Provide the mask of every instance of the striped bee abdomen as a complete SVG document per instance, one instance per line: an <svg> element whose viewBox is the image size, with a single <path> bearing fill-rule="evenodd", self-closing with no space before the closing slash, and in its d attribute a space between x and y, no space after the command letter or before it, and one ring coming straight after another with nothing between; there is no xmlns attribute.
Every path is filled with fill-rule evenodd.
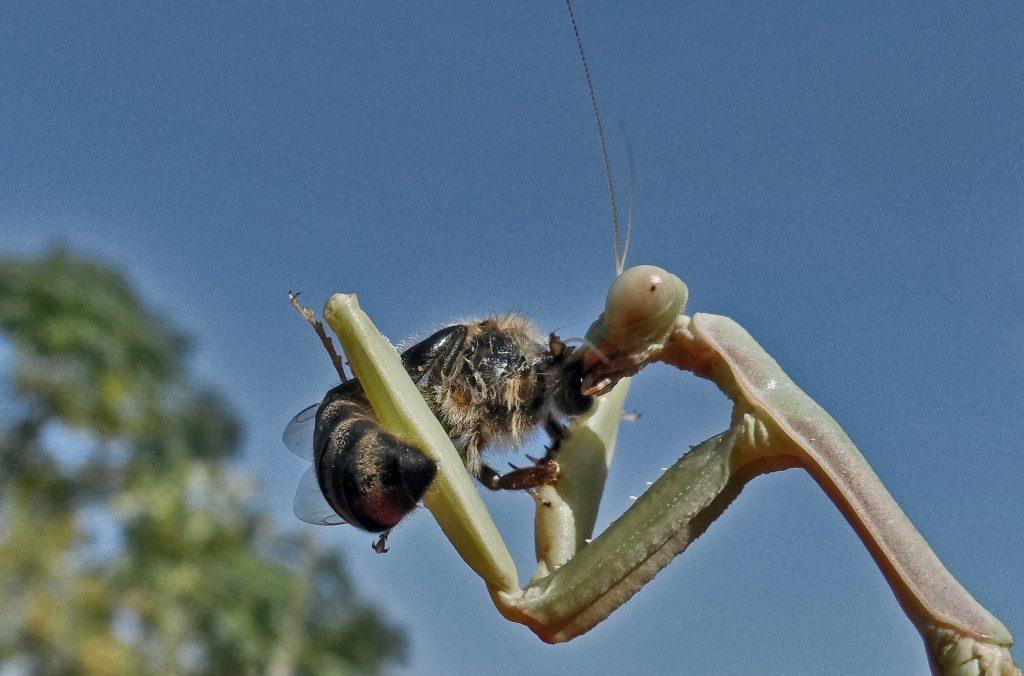
<svg viewBox="0 0 1024 676"><path fill-rule="evenodd" d="M319 485L327 502L344 519L357 527L373 532L382 532L394 526L417 505L436 474L436 465L418 449L401 441L380 427L358 381L351 380L329 391L318 409L314 437L314 461Z"/></svg>

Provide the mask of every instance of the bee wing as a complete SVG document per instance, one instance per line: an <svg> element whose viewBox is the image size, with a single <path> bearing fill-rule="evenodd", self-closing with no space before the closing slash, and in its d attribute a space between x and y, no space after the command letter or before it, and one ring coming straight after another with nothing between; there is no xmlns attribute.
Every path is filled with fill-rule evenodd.
<svg viewBox="0 0 1024 676"><path fill-rule="evenodd" d="M295 455L307 461L313 461L313 444L316 413L320 404L313 404L295 415L289 422L283 432L282 439L287 448Z"/></svg>
<svg viewBox="0 0 1024 676"><path fill-rule="evenodd" d="M311 466L303 476L299 483L293 503L293 509L296 516L303 521L315 525L331 526L348 523L335 512L323 496L316 475L315 468Z"/></svg>

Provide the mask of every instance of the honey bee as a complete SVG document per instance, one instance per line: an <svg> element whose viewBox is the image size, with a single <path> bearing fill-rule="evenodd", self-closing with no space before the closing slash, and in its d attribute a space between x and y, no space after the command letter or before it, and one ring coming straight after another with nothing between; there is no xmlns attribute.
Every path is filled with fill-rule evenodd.
<svg viewBox="0 0 1024 676"><path fill-rule="evenodd" d="M555 455L565 434L564 419L589 411L598 388L593 386L595 363L584 364L584 350L571 348L552 333L546 339L527 317L511 313L445 327L401 353L404 366L458 451L468 472L491 490L528 490L537 500L536 487L556 482L560 473ZM437 466L422 451L396 438L381 427L357 379L348 380L334 346L311 309L300 307L291 293L292 306L313 326L330 355L343 382L327 393L322 401L297 414L284 430L284 442L294 453L313 462L300 484L294 506L297 517L320 526L347 522L363 530L383 533L373 549L385 553L387 533L418 505L437 472ZM628 143L630 186L625 245L620 242L614 183L596 97L571 1L566 1L591 102L608 183L617 275L622 275L632 229L633 165ZM482 461L484 451L498 447L518 447L541 426L552 439L542 459L530 458L534 465L501 474ZM593 344L586 359L606 359Z"/></svg>
<svg viewBox="0 0 1024 676"><path fill-rule="evenodd" d="M511 313L445 327L401 352L402 364L455 445L469 473L491 490L531 490L558 480L557 449L565 434L564 419L588 411L593 399L582 393L582 364L575 351L552 333L545 339L529 318ZM436 464L420 451L381 428L358 380L350 378L328 392L321 402L297 414L284 430L284 441L292 452L313 462L296 495L295 512L300 519L323 526L346 522L364 530L386 534L373 546L378 551L385 551L385 535L418 505L437 472ZM552 439L541 459L532 459L535 464L501 474L483 461L482 454L489 449L519 447L541 426ZM293 297L293 303L311 324L319 325L311 310L299 308ZM327 347L330 340L319 326L318 332ZM333 346L327 348L340 368Z"/></svg>

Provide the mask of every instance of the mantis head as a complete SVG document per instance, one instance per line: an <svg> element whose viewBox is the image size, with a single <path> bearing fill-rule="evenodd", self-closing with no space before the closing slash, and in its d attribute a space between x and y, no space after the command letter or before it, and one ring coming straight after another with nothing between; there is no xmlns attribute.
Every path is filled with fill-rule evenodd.
<svg viewBox="0 0 1024 676"><path fill-rule="evenodd" d="M582 356L585 375L584 390L587 394L601 394L611 389L619 379L636 373L659 353L683 312L688 298L688 287L679 277L654 265L639 265L626 270L616 277L608 292L604 311L589 329L586 335L587 346Z"/></svg>

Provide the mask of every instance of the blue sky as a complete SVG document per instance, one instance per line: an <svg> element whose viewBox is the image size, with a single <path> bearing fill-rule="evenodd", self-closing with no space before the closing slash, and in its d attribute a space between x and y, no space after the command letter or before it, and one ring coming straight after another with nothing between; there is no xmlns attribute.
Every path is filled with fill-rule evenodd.
<svg viewBox="0 0 1024 676"><path fill-rule="evenodd" d="M0 27L0 241L3 252L31 254L63 241L126 269L144 297L195 337L195 368L226 393L247 425L245 465L263 481L262 497L288 528L307 528L291 516L291 494L305 467L279 444L285 421L332 385L332 370L312 332L289 310L285 291L298 288L317 307L333 291L355 291L377 324L395 341L490 311L523 310L545 328L579 336L596 314L614 270L605 189L592 119L565 7L555 3L426 5L245 3L11 4ZM625 186L624 124L636 154L637 228L631 261L658 264L679 274L691 288L690 310L729 315L745 326L801 386L839 419L951 572L1019 637L1024 635L1021 384L1024 373L1024 8L1018 3L859 3L852 5L797 3L604 3L577 7L620 184ZM322 542L343 551L364 592L411 629L411 674L489 673L926 673L922 644L853 533L807 475L793 471L756 480L704 537L607 622L569 645L548 646L501 618L425 511L395 532L390 555L374 555L367 535L345 528L322 529ZM623 430L600 524L619 514L657 469L728 424L728 404L709 383L654 367L637 379L629 407L644 415ZM485 496L525 576L532 569L531 500L520 494Z"/></svg>

